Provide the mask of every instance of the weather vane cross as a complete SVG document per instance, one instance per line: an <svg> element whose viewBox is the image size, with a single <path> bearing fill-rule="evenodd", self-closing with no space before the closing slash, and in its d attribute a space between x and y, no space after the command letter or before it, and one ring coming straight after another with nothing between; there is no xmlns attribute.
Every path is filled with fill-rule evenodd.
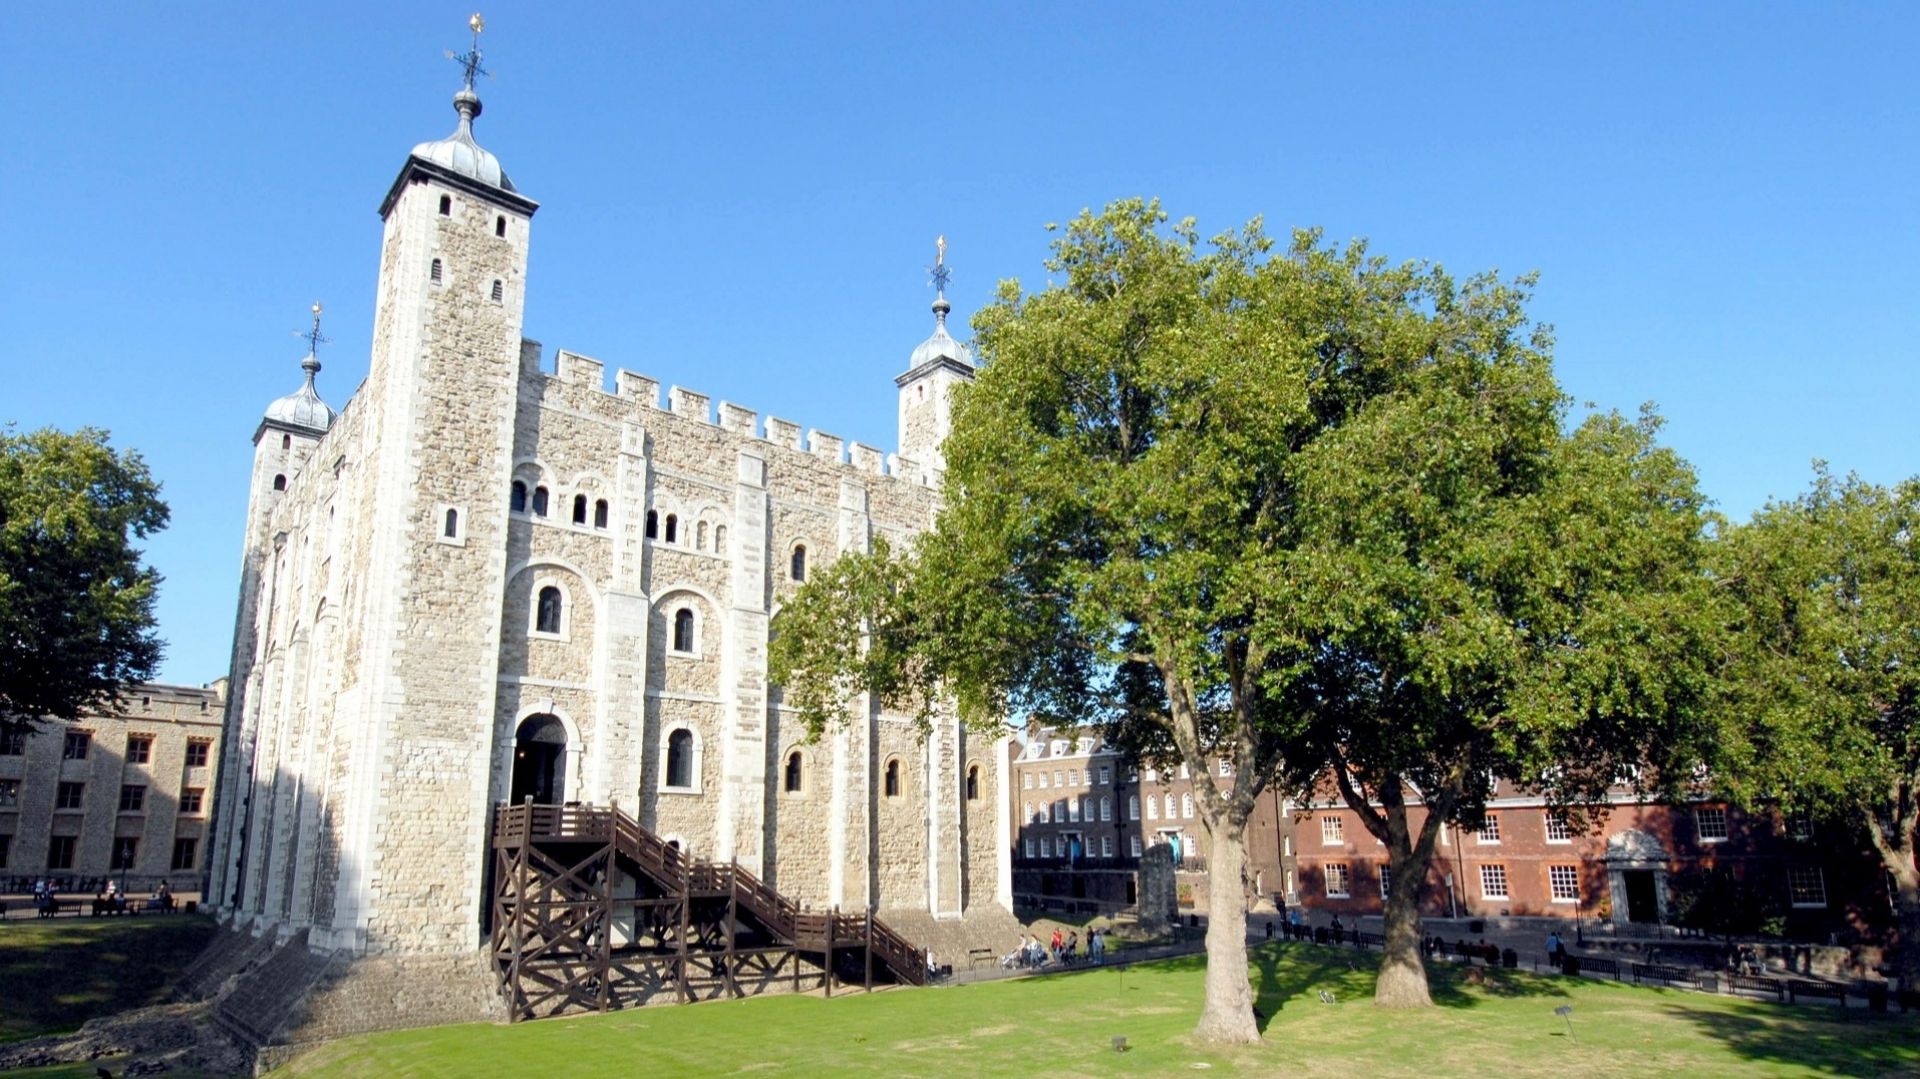
<svg viewBox="0 0 1920 1079"><path fill-rule="evenodd" d="M483 54L479 44L479 37L484 28L484 21L480 13L474 13L468 21L473 34L472 46L468 52L456 55L449 49L446 54L448 58L463 65L466 90L472 91L476 74L491 77L491 73L482 67Z"/></svg>
<svg viewBox="0 0 1920 1079"><path fill-rule="evenodd" d="M304 331L296 331L295 336L308 341L310 354L317 354L318 347L322 344L330 343L331 339L321 333L321 324L322 306L317 300L311 307L312 319L311 329Z"/></svg>
<svg viewBox="0 0 1920 1079"><path fill-rule="evenodd" d="M943 234L936 239L936 263L927 269L931 276L931 282L936 288L939 295L944 296L944 291L951 277L951 270L944 264L944 256L947 245Z"/></svg>

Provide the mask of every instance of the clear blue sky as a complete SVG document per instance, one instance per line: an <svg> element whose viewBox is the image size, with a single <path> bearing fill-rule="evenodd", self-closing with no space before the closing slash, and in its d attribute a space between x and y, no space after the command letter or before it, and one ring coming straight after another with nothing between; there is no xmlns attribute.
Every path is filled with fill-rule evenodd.
<svg viewBox="0 0 1920 1079"><path fill-rule="evenodd" d="M1629 411L1652 399L1722 510L1737 516L1805 486L1814 457L1885 483L1920 471L1920 262L1920 5L1516 4L1091 5L997 5L489 5L480 138L542 209L535 220L527 308L528 336L845 436L892 447L895 375L930 325L925 271L936 233L950 237L956 315L969 316L1001 277L1043 280L1044 224L1123 195L1154 195L1214 231L1263 213L1273 229L1317 223L1334 239L1364 236L1390 258L1434 258L1457 270L1542 271L1534 312L1557 327L1559 374L1574 397ZM96 6L13 4L0 43L0 418L26 426L98 424L145 454L164 485L174 523L149 549L167 579L160 606L167 679L199 684L226 670L252 433L265 403L297 386L307 305L327 304L322 394L338 408L366 373L382 197L413 143L447 134L468 7L444 4Z"/></svg>

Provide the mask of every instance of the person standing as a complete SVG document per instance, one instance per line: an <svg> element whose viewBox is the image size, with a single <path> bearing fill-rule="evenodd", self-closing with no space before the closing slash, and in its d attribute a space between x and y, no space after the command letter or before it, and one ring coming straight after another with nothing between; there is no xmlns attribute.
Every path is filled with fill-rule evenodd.
<svg viewBox="0 0 1920 1079"><path fill-rule="evenodd" d="M1563 966L1564 947L1557 931L1549 931L1546 942L1550 965L1555 969L1559 969Z"/></svg>

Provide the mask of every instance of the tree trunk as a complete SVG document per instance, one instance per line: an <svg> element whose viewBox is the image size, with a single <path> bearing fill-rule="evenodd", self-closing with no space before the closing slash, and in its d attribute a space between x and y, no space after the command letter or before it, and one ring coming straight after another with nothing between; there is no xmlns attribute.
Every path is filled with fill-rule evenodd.
<svg viewBox="0 0 1920 1079"><path fill-rule="evenodd" d="M1389 851L1391 880L1384 910L1384 943L1374 1002L1377 1007L1399 1008L1428 1007L1432 1004L1422 953L1423 923L1419 906L1429 859L1418 857L1415 852Z"/></svg>
<svg viewBox="0 0 1920 1079"><path fill-rule="evenodd" d="M1898 941L1890 958L1890 965L1901 980L1901 988L1905 990L1920 989L1920 865L1916 865L1911 843L1901 859L1886 858L1893 878L1894 888L1893 903Z"/></svg>
<svg viewBox="0 0 1920 1079"><path fill-rule="evenodd" d="M1247 909L1245 892L1246 858L1244 827L1224 824L1209 827L1207 956L1204 1006L1194 1034L1205 1042L1238 1044L1259 1042L1260 1034L1253 1012L1253 998L1246 942Z"/></svg>

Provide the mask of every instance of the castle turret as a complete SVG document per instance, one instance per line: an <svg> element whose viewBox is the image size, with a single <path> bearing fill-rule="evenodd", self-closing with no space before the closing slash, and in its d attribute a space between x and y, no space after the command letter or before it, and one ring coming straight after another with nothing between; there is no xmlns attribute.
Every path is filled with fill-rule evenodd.
<svg viewBox="0 0 1920 1079"><path fill-rule="evenodd" d="M924 482L935 483L945 467L941 446L951 428L952 386L976 377L970 350L948 334L946 322L952 307L943 294L951 273L943 261L946 245L943 235L936 241L937 261L930 269L938 295L931 308L937 321L932 335L914 349L907 370L894 380L899 388L899 454L919 465Z"/></svg>

